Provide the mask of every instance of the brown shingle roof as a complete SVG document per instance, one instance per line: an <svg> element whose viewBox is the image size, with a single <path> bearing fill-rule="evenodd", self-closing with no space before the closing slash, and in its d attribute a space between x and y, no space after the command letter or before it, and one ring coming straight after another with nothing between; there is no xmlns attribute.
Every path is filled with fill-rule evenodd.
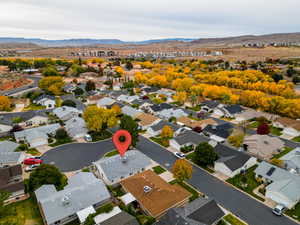
<svg viewBox="0 0 300 225"><path fill-rule="evenodd" d="M286 127L291 127L299 131L300 131L300 121L291 119L289 118L283 117L281 117L279 118L275 121L281 124Z"/></svg>
<svg viewBox="0 0 300 225"><path fill-rule="evenodd" d="M156 117L150 114L144 113L141 114L137 116L138 117L136 118L140 120L139 124L142 126L152 125L155 121L159 119L159 118Z"/></svg>
<svg viewBox="0 0 300 225"><path fill-rule="evenodd" d="M168 209L179 206L185 203L191 195L190 193L178 185L172 185L163 180L160 176L156 175L153 171L149 170L142 173L137 174L122 181L121 182L122 187L127 191L131 193L137 200L141 206L147 213L156 218L160 216L168 210ZM151 187L151 191L147 193L144 192L145 185Z"/></svg>
<svg viewBox="0 0 300 225"><path fill-rule="evenodd" d="M177 122L179 122L183 124L188 127L194 128L197 127L201 127L203 129L208 125L217 125L216 121L215 121L212 119L207 119L198 121L196 120L191 119L187 117L181 117L177 119Z"/></svg>

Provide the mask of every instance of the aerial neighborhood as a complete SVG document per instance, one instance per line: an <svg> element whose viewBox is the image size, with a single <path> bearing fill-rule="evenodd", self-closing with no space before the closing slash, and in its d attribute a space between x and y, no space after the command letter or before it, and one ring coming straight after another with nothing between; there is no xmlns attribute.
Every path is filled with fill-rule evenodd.
<svg viewBox="0 0 300 225"><path fill-rule="evenodd" d="M0 66L7 67L2 74L15 74L29 80L22 88L3 90L0 99L0 221L0 225L140 225L246 225L300 224L300 96L290 81L283 79L277 80L265 68L271 65L273 69L284 65L280 60L262 62L254 68L253 63L237 61L190 59L167 59L148 58L140 54L134 58L82 58L76 53L76 59L0 59ZM123 156L112 138L119 130L126 130L132 139ZM257 212L268 216L255 218ZM250 211L246 214L240 212L248 207ZM25 69L37 69L29 72ZM276 222L269 223L269 218Z"/></svg>

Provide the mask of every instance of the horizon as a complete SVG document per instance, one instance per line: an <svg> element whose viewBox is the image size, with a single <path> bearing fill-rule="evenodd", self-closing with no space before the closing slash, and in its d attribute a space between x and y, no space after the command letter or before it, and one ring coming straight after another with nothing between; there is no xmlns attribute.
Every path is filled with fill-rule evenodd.
<svg viewBox="0 0 300 225"><path fill-rule="evenodd" d="M179 0L174 0L170 3L156 0L140 2L136 0L123 1L119 0L113 0L109 2L99 2L95 0L88 0L84 2L77 0L51 0L40 1L36 0L2 0L0 4L2 11L0 15L0 36L11 37L30 37L50 40L73 39L80 39L88 37L92 39L117 39L125 41L137 41L153 39L182 38L213 38L252 35L260 35L278 33L291 33L300 28L300 16L297 11L300 1L288 0L283 5L281 0L267 0L262 3L258 0L248 1L229 0L225 2L221 0L213 0L202 4L193 0L187 0L183 2Z"/></svg>

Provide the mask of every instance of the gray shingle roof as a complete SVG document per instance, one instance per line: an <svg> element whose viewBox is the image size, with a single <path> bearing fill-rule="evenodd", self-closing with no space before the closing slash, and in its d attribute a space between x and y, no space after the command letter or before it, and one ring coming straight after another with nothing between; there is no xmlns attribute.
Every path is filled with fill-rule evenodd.
<svg viewBox="0 0 300 225"><path fill-rule="evenodd" d="M65 122L65 126L66 130L69 135L69 136L74 137L78 134L80 134L87 133L88 131L86 127L85 120L80 117L75 117Z"/></svg>
<svg viewBox="0 0 300 225"><path fill-rule="evenodd" d="M99 107L100 106L107 106L111 105L116 101L114 99L107 97L105 97L101 99L97 102L97 106Z"/></svg>
<svg viewBox="0 0 300 225"><path fill-rule="evenodd" d="M49 225L57 221L67 217L73 215L77 212L83 209L98 203L108 200L111 197L105 185L102 181L98 179L91 173L85 173L81 172L68 179L70 183L63 190L54 192L53 187L46 185L46 187L43 186L36 190L35 192L37 199L41 206L46 220Z"/></svg>
<svg viewBox="0 0 300 225"><path fill-rule="evenodd" d="M139 225L139 224L136 219L136 218L129 214L123 211L122 212L114 216L103 222L101 222L101 225Z"/></svg>
<svg viewBox="0 0 300 225"><path fill-rule="evenodd" d="M24 139L24 138L28 141L29 141L38 137L44 137L48 136L46 135L54 132L61 127L60 126L57 122L56 124L52 124L44 126L36 127L37 128L32 128L21 131L15 132L14 135L16 139Z"/></svg>
<svg viewBox="0 0 300 225"><path fill-rule="evenodd" d="M8 152L4 153L1 153L0 156L0 164L16 164L21 163L21 162L23 159L23 153L21 152Z"/></svg>
<svg viewBox="0 0 300 225"><path fill-rule="evenodd" d="M166 125L171 127L172 128L174 132L178 130L181 127L179 126L169 122L167 122L163 120L160 121L160 122L152 126L151 125L151 129L154 131L158 131L161 130L165 125L166 127Z"/></svg>
<svg viewBox="0 0 300 225"><path fill-rule="evenodd" d="M77 109L72 107L66 106L61 106L63 107L55 108L53 111L53 112L57 117L61 119L62 118L71 113L79 115L77 114L80 114L80 111Z"/></svg>
<svg viewBox="0 0 300 225"><path fill-rule="evenodd" d="M142 112L130 106L127 106L127 105L122 108L122 113L129 116L134 117L135 117L140 114L142 113Z"/></svg>
<svg viewBox="0 0 300 225"><path fill-rule="evenodd" d="M103 158L98 161L94 163L97 167L101 167L105 174L108 179L112 181L113 180L118 180L132 175L142 171L142 170L151 165L151 160L145 155L139 151L137 150L126 151L126 162L124 163L120 155L116 155L108 158Z"/></svg>
<svg viewBox="0 0 300 225"><path fill-rule="evenodd" d="M39 115L40 116L48 117L46 113L46 112L50 112L53 110L51 109L49 109L47 110L28 111L24 112L6 113L0 114L0 124L11 125L13 125L13 119L19 117L24 121L26 121L34 117Z"/></svg>
<svg viewBox="0 0 300 225"><path fill-rule="evenodd" d="M182 145L189 143L194 143L192 144L197 145L203 142L207 142L210 140L202 135L199 135L198 133L191 131L188 130L181 134L180 134L173 139L179 144Z"/></svg>
<svg viewBox="0 0 300 225"><path fill-rule="evenodd" d="M0 144L0 153L7 152L14 152L14 150L20 145L14 142L8 141L1 141Z"/></svg>

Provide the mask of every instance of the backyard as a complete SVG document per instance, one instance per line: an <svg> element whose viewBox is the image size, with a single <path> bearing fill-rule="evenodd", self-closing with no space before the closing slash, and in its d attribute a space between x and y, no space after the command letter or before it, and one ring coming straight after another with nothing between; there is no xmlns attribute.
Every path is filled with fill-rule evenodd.
<svg viewBox="0 0 300 225"><path fill-rule="evenodd" d="M34 201L32 197L29 199L15 203L10 204L6 206L5 207L6 211L4 216L0 218L0 225L43 225L43 222L39 212L38 206L36 202Z"/></svg>
<svg viewBox="0 0 300 225"><path fill-rule="evenodd" d="M164 173L166 170L160 166L156 166L152 168L154 172L158 175Z"/></svg>
<svg viewBox="0 0 300 225"><path fill-rule="evenodd" d="M257 187L262 183L256 180L254 171L257 167L258 166L254 166L250 168L243 174L239 174L232 178L228 178L227 182L244 191L256 198L260 200L260 201L264 201L264 199L260 197L253 193L253 190L257 188Z"/></svg>

